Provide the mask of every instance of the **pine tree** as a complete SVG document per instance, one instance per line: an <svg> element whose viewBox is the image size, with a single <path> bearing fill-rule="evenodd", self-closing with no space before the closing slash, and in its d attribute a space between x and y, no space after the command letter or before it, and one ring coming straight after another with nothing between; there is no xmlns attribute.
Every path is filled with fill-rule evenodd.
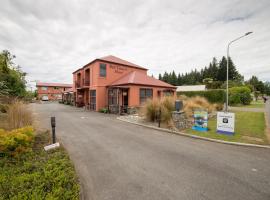
<svg viewBox="0 0 270 200"><path fill-rule="evenodd" d="M159 80L163 80L162 76L159 72L159 77L158 78Z"/></svg>

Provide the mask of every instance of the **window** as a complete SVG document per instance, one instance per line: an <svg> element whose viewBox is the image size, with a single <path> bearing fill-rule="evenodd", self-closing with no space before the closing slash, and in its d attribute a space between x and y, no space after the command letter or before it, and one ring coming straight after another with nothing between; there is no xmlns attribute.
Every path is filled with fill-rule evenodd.
<svg viewBox="0 0 270 200"><path fill-rule="evenodd" d="M90 110L96 110L96 90L90 90Z"/></svg>
<svg viewBox="0 0 270 200"><path fill-rule="evenodd" d="M153 90L152 89L148 89L142 88L140 90L140 104L144 103L148 98L152 98L153 94Z"/></svg>
<svg viewBox="0 0 270 200"><path fill-rule="evenodd" d="M101 63L100 66L100 77L106 77L106 64Z"/></svg>
<svg viewBox="0 0 270 200"><path fill-rule="evenodd" d="M44 86L40 89L45 90L49 89L47 88L49 87Z"/></svg>
<svg viewBox="0 0 270 200"><path fill-rule="evenodd" d="M55 90L58 90L60 88L58 87L54 87Z"/></svg>

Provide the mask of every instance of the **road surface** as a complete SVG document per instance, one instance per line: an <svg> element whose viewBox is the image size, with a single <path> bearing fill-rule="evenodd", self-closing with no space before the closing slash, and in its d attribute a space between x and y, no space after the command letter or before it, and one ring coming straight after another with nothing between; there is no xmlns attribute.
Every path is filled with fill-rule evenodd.
<svg viewBox="0 0 270 200"><path fill-rule="evenodd" d="M242 147L205 141L162 132L119 121L112 115L89 112L77 108L55 103L47 103L43 104L32 104L35 113L40 121L40 126L50 128L50 116L56 116L57 125L56 130L57 135L68 151L74 163L82 184L85 199L110 200L168 200L191 199L236 200L253 200L270 199L270 149Z"/></svg>

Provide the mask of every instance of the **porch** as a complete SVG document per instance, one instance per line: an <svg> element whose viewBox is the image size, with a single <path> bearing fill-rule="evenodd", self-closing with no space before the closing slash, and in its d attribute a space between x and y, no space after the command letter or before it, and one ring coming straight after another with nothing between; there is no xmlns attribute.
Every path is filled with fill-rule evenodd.
<svg viewBox="0 0 270 200"><path fill-rule="evenodd" d="M130 89L129 87L121 86L112 86L108 88L108 109L110 113L119 114L128 113L129 105L129 97Z"/></svg>

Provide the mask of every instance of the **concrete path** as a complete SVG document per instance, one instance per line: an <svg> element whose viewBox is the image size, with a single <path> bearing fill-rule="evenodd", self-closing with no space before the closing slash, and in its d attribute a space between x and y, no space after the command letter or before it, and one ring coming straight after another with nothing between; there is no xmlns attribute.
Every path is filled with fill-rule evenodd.
<svg viewBox="0 0 270 200"><path fill-rule="evenodd" d="M116 120L115 116L85 111L69 106L47 103L49 104L32 104L33 108L43 127L49 127L50 116L55 115L57 122L57 135L64 144L72 158L82 183L85 199L112 200L163 200L194 199L243 200L270 200L270 149L241 147L216 143L174 135L134 125Z"/></svg>
<svg viewBox="0 0 270 200"><path fill-rule="evenodd" d="M229 107L229 111L236 111L251 112L265 112L265 108L252 108L238 107Z"/></svg>

